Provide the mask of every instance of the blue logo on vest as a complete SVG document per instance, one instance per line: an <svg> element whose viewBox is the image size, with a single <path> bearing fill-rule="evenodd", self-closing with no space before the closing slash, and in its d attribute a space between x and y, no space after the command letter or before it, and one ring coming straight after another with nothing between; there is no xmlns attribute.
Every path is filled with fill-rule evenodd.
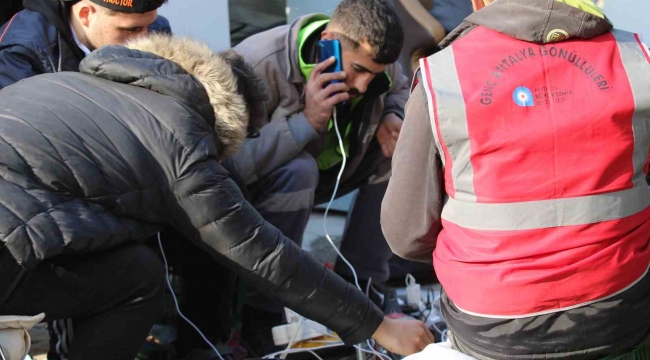
<svg viewBox="0 0 650 360"><path fill-rule="evenodd" d="M516 104L523 107L530 107L535 105L533 97L531 90L526 87L521 86L521 87L516 88L513 94L513 98Z"/></svg>

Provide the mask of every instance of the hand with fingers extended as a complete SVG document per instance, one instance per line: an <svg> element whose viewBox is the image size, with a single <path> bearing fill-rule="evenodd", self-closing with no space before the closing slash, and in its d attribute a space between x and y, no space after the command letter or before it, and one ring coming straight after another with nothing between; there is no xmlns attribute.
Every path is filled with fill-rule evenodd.
<svg viewBox="0 0 650 360"><path fill-rule="evenodd" d="M434 342L433 334L428 329L423 322L412 318L398 319L393 319L385 317L383 321L372 337L382 346L390 352L405 356L420 352L426 347Z"/></svg>
<svg viewBox="0 0 650 360"><path fill-rule="evenodd" d="M316 65L312 71L305 88L305 106L303 113L312 126L317 130L325 129L332 114L332 110L335 105L349 99L349 88L344 81L346 77L345 72L329 73L322 72L336 61L336 57L332 57ZM329 83L334 80L341 81L337 83Z"/></svg>

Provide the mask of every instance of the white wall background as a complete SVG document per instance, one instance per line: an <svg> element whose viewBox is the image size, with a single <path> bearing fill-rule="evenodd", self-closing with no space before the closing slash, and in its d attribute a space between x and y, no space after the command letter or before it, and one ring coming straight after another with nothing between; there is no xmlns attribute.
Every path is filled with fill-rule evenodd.
<svg viewBox="0 0 650 360"><path fill-rule="evenodd" d="M617 28L624 30L631 31L643 34L646 45L650 42L650 0L605 0L605 4L604 9L606 14Z"/></svg>
<svg viewBox="0 0 650 360"><path fill-rule="evenodd" d="M287 18L289 23L293 22L296 18L302 15L313 13L322 13L326 14L331 15L338 4L341 0L287 0Z"/></svg>
<svg viewBox="0 0 650 360"><path fill-rule="evenodd" d="M160 9L160 14L168 18L171 22L173 30L177 34L190 35L206 42L215 50L221 50L230 46L229 36L230 32L229 25L228 0L171 0ZM650 0L605 0L605 12L617 28L642 33L646 42L650 44ZM331 14L340 0L287 0L287 14L288 22L291 22L301 15L316 12Z"/></svg>
<svg viewBox="0 0 650 360"><path fill-rule="evenodd" d="M215 51L222 50L230 47L230 30L228 4L228 0L169 0L169 2L160 8L159 14L164 16L170 21L173 33L179 35L189 35L205 42Z"/></svg>

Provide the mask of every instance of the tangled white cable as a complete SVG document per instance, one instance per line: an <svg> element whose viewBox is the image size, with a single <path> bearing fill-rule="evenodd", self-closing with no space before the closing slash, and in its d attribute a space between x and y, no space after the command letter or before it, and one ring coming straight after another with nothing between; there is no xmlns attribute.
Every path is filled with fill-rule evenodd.
<svg viewBox="0 0 650 360"><path fill-rule="evenodd" d="M347 157L344 146L343 140L338 126L337 111L336 106L333 109L333 121L342 157L342 164L338 175L333 193L324 215L323 224L325 234L327 239L338 255L341 260L343 260L350 269L353 275L356 287L363 292L363 290L358 281L358 277L355 269L351 263L343 256L331 238L327 230L327 217L332 204L336 197L342 176L344 172L347 161ZM370 353L379 356L383 358L387 356L374 350L369 341L366 342L370 350L363 349L359 346L354 345L356 349L361 351Z"/></svg>
<svg viewBox="0 0 650 360"><path fill-rule="evenodd" d="M191 321L181 312L177 298L173 289L170 282L169 269L167 260L164 251L161 240L160 233L158 233L158 241L162 256L164 261L166 276L166 282L170 292L174 301L177 312L182 319L187 322L190 326L194 328L196 332L200 335L207 345L213 350L220 360L224 360L220 353L216 348L206 337L196 325Z"/></svg>
<svg viewBox="0 0 650 360"><path fill-rule="evenodd" d="M347 163L347 158L342 137L338 126L337 111L335 106L332 111L334 128L336 133L342 157L342 163L341 168L338 174L333 192L324 214L323 223L323 228L327 239L339 257L350 269L353 275L355 284L360 291L363 291L358 281L358 277L355 269L351 263L344 257L332 239L327 229L327 219L331 207L336 197L341 180L343 174ZM309 352L321 360L320 357L312 350L317 350L344 345L341 343L337 343L320 347L308 349L289 349L293 344L293 340L287 348L283 351L264 356L265 359L282 354L282 355ZM383 359L392 360L386 355L374 350L369 341L365 341L370 350L364 349L357 345L354 346L357 350L379 356ZM300 329L299 326L296 335Z"/></svg>

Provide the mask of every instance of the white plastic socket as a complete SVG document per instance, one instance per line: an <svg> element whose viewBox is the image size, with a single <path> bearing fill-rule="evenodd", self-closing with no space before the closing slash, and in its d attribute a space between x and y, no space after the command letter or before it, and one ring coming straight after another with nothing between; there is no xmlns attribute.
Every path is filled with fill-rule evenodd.
<svg viewBox="0 0 650 360"><path fill-rule="evenodd" d="M272 332L275 346L287 345L293 338L295 343L323 336L325 334L332 334L327 328L320 324L309 320L304 320L302 324L298 323L294 323L273 327ZM297 330L299 334L296 334Z"/></svg>
<svg viewBox="0 0 650 360"><path fill-rule="evenodd" d="M334 333L321 324L307 319L290 310L285 308L286 317L289 324L277 326L271 329L275 346L287 345L293 339L294 343L327 335L332 335Z"/></svg>

